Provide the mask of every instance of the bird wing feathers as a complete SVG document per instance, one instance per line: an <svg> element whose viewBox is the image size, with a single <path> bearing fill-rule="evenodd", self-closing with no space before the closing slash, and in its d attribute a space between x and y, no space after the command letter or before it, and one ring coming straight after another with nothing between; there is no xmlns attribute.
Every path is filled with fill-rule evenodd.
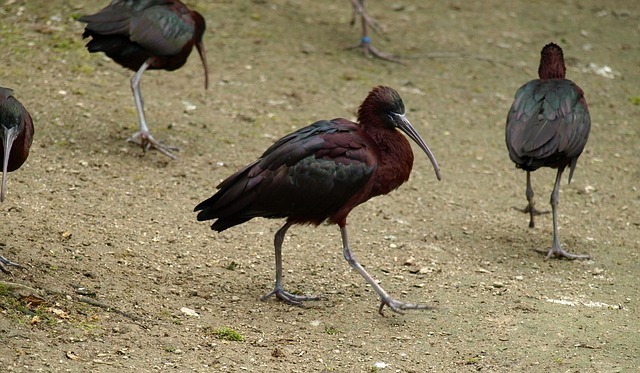
<svg viewBox="0 0 640 373"><path fill-rule="evenodd" d="M9 88L0 87L0 101L3 101L9 98L13 94L13 90Z"/></svg>
<svg viewBox="0 0 640 373"><path fill-rule="evenodd" d="M189 14L185 7L180 14L170 7L171 3L164 0L156 0L136 3L129 1L115 1L110 5L94 15L80 17L79 21L87 23L85 37L92 34L105 35L116 35L125 36L153 54L161 56L178 54L182 49L193 37L195 30L194 21L189 22L183 15Z"/></svg>
<svg viewBox="0 0 640 373"><path fill-rule="evenodd" d="M187 22L179 15L165 7L157 6L148 9L138 17L132 18L130 26L130 36L131 40L138 43L155 54L162 55L169 55L178 54L182 49L193 37L195 31L194 22Z"/></svg>
<svg viewBox="0 0 640 373"><path fill-rule="evenodd" d="M256 161L248 165L222 182L218 187L219 191L213 196L196 207L196 211L202 210L198 215L198 220L219 219L212 225L213 229L220 231L249 220L254 217L280 218L285 217L302 222L309 222L319 224L334 213L366 184L375 168L375 161L369 149L369 141L361 136L356 125L343 119L335 119L330 121L320 121L286 136L275 143Z"/></svg>
<svg viewBox="0 0 640 373"><path fill-rule="evenodd" d="M522 86L516 93L514 102L508 114L506 132L506 140L511 159L520 167L532 171L543 166L558 167L558 162L579 157L586 143L590 128L590 118L583 92L576 84L569 80L563 79L552 79L550 80L534 80Z"/></svg>

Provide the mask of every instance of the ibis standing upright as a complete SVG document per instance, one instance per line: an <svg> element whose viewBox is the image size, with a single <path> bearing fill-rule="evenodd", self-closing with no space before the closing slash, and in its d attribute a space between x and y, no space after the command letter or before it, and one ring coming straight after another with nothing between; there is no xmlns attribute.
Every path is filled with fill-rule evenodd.
<svg viewBox="0 0 640 373"><path fill-rule="evenodd" d="M318 225L325 221L338 225L341 232L344 257L352 267L358 271L376 292L380 299L379 313L386 306L397 312L408 309L424 309L430 307L394 300L357 261L349 246L346 226L348 215L352 209L373 197L391 192L408 180L414 159L410 144L400 131L416 142L432 162L437 178L441 179L438 165L430 150L406 117L404 104L398 93L390 87L378 86L369 93L359 109L357 123L341 118L319 121L285 136L269 147L259 159L241 169L218 185L218 190L213 196L197 205L194 211L200 211L196 218L201 221L215 219L211 228L220 232L258 217L271 218L285 218L286 222L275 234L276 281L274 289L262 298L273 296L290 304L299 305L306 300L315 300L319 298L294 295L284 290L283 286L281 250L286 232L293 224L309 224Z"/></svg>
<svg viewBox="0 0 640 373"><path fill-rule="evenodd" d="M152 146L171 158L175 158L173 152L176 148L162 144L153 138L149 131L144 114L143 101L140 90L140 80L145 70L152 69L175 70L183 66L195 45L203 63L205 75L205 90L208 86L208 69L203 41L203 35L205 31L205 21L201 14L188 8L179 0L113 0L110 5L95 14L81 17L78 20L87 24L83 36L92 38L86 46L90 52L103 52L117 63L136 72L132 78L131 83L141 129L128 140L137 143L146 151Z"/></svg>
<svg viewBox="0 0 640 373"><path fill-rule="evenodd" d="M527 172L527 180L526 195L528 204L524 211L530 214L530 227L534 228L534 216L536 212L533 200L534 194L531 184L531 173L541 167L548 167L557 169L556 179L550 201L552 207L553 223L553 241L546 258L556 256L571 259L590 258L589 255L572 254L561 247L558 235L557 210L561 177L567 165L570 171L568 179L570 184L578 159L587 143L590 130L590 117L583 90L576 84L570 80L565 79L565 67L562 48L552 42L542 48L539 69L539 79L533 80L525 84L516 92L515 99L509 111L506 126L506 143L511 160L520 168Z"/></svg>
<svg viewBox="0 0 640 373"><path fill-rule="evenodd" d="M31 116L20 102L13 97L13 90L6 88L0 87L0 134L2 145L2 178L0 194L0 202L4 202L6 190L7 173L19 169L28 157L33 138L34 128ZM0 255L0 270L6 273L9 272L6 266L21 266Z"/></svg>

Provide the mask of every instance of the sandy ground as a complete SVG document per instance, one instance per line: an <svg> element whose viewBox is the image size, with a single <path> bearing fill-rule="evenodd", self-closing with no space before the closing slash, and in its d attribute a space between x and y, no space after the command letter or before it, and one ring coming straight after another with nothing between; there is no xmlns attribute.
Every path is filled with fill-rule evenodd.
<svg viewBox="0 0 640 373"><path fill-rule="evenodd" d="M2 254L26 266L0 278L0 364L3 371L120 371L126 370L339 372L512 371L630 372L640 369L639 255L640 239L640 105L640 5L627 1L445 1L368 1L369 11L385 28L373 41L382 50L404 56L405 65L364 58L360 51L343 49L359 40L359 28L350 27L351 9L347 0L309 1L189 1L207 19L206 41L213 85L205 93L201 66L196 54L178 72L145 72L142 86L150 128L156 137L180 148L176 162L124 142L138 127L129 82L132 73L102 56L87 53L76 16L97 11L108 1L91 4L77 0L29 1L11 0L0 3L0 85L11 88L35 118L36 134L30 158L20 170L9 175L7 200L2 205ZM259 298L274 286L273 235L283 222L258 219L219 234L194 218L193 206L213 193L218 182L257 157L280 136L320 119L354 118L357 107L375 84L391 85L402 94L408 116L434 152L444 175L439 183L426 156L417 152L411 179L398 190L354 209L349 218L352 249L366 268L396 298L433 305L434 311L378 314L376 294L342 258L339 230L334 226L292 227L284 246L285 285L290 290L324 297L302 308ZM551 40L561 44L567 57L568 77L583 87L591 109L592 133L571 185L563 183L560 195L560 237L567 250L594 256L588 261L547 260L535 250L548 248L552 238L551 215L539 216L536 229L528 229L528 217L514 209L525 207L525 174L510 163L504 142L504 121L516 89L537 75L540 48ZM555 174L552 169L534 173L537 206L547 208Z"/></svg>

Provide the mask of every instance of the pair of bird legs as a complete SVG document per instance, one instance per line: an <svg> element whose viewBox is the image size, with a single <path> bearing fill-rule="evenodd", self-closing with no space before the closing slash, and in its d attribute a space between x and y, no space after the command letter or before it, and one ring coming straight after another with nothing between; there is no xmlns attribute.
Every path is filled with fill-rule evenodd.
<svg viewBox="0 0 640 373"><path fill-rule="evenodd" d="M141 146L145 152L153 147L165 155L173 159L177 157L171 152L179 150L175 147L165 145L154 139L150 133L147 125L143 107L144 105L140 89L140 80L145 70L153 63L154 57L152 57L145 61L131 79L131 85L133 93L140 124L140 130L130 137L127 141L135 143Z"/></svg>
<svg viewBox="0 0 640 373"><path fill-rule="evenodd" d="M571 253L566 251L561 247L558 236L557 211L557 206L559 202L559 190L561 181L561 177L565 167L558 168L554 187L550 201L552 207L553 221L553 229L554 235L552 245L546 256L547 259L553 256L562 257L569 259L590 259L590 255L580 255ZM527 207L522 211L530 214L530 220L529 227L534 229L534 216L539 214L548 213L548 211L544 212L539 211L534 208L534 194L531 183L531 172L527 171L527 182L526 195L528 202Z"/></svg>
<svg viewBox="0 0 640 373"><path fill-rule="evenodd" d="M349 247L346 226L340 226L343 248L343 255L352 268L358 271L363 278L367 281L376 292L380 298L381 302L379 309L379 313L383 316L383 308L387 306L394 311L400 313L404 310L415 309L431 309L432 307L424 305L403 302L393 299L357 261ZM260 299L264 300L273 296L289 304L301 306L303 301L315 301L320 300L320 297L295 295L284 290L283 285L282 262L282 246L286 232L294 224L290 222L286 222L284 226L279 229L275 235L274 242L275 250L276 272L275 288Z"/></svg>
<svg viewBox="0 0 640 373"><path fill-rule="evenodd" d="M366 13L364 2L366 0L351 0L353 5L354 11L351 23L353 26L356 22L357 15L361 16L362 26L362 37L360 43L348 48L349 49L362 48L366 56L369 57L373 56L391 62L401 63L399 59L393 55L382 52L375 48L371 43L371 39L369 36L369 28L370 28L379 33L380 27L378 23Z"/></svg>

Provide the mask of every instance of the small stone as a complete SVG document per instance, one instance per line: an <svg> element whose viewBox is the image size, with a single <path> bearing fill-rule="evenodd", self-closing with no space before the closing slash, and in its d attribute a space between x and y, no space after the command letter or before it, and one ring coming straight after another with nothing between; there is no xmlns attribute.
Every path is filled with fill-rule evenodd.
<svg viewBox="0 0 640 373"><path fill-rule="evenodd" d="M181 312L188 316L196 317L200 317L200 316L195 310L185 307L180 308L180 310Z"/></svg>
<svg viewBox="0 0 640 373"><path fill-rule="evenodd" d="M196 106L196 105L188 101L182 101L182 103L184 107L184 112L187 113L195 111L197 107Z"/></svg>
<svg viewBox="0 0 640 373"><path fill-rule="evenodd" d="M315 46L314 45L307 42L303 42L301 46L301 51L305 54L312 54L316 52L317 50Z"/></svg>
<svg viewBox="0 0 640 373"><path fill-rule="evenodd" d="M377 369L384 369L388 367L388 364L384 362L380 361L373 363L373 367Z"/></svg>

